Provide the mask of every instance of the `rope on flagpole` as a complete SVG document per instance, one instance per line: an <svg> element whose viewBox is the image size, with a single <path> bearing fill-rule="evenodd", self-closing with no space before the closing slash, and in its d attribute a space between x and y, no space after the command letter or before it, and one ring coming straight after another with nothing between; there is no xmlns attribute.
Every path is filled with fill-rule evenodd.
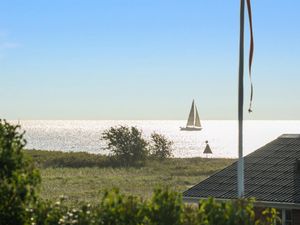
<svg viewBox="0 0 300 225"><path fill-rule="evenodd" d="M252 111L253 92L253 85L251 73L252 71L253 54L254 52L254 37L253 33L252 18L251 1L252 0L247 0L247 4L248 14L250 29L250 41L249 58L249 72L250 86L251 84L250 91L250 100L248 112L251 113Z"/></svg>

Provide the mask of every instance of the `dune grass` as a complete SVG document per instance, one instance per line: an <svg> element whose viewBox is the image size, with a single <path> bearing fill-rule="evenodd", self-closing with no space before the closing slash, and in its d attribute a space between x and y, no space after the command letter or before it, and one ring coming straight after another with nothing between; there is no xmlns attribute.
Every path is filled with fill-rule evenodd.
<svg viewBox="0 0 300 225"><path fill-rule="evenodd" d="M121 167L114 164L110 165L110 161L107 156L96 155L85 153L69 153L42 151L30 150L25 153L31 155L34 161L40 169L42 178L41 195L44 199L57 199L61 195L67 196L67 201L72 204L82 201L87 201L93 204L97 202L105 189L110 189L114 187L119 188L122 193L137 195L146 198L150 197L154 188L160 186L167 186L180 192L188 188L212 174L229 165L235 161L234 159L217 159L195 158L185 158L181 159L177 158L162 160L148 160L143 166L137 167Z"/></svg>

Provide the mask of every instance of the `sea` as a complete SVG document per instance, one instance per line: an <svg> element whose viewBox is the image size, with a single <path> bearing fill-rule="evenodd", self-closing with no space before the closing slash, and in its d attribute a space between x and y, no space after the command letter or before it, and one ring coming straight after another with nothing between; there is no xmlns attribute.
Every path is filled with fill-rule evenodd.
<svg viewBox="0 0 300 225"><path fill-rule="evenodd" d="M201 121L203 128L201 131L181 131L180 127L185 127L186 121L182 120L22 120L10 122L21 125L21 129L25 131L25 137L27 141L26 149L33 149L57 151L72 152L77 152L81 151L99 154L109 154L109 151L105 149L107 143L101 139L102 132L113 126L118 126L123 125L130 126L134 126L141 130L145 139L150 140L151 133L156 132L165 135L168 139L173 141L173 153L174 157L185 158L195 157L222 158L238 158L238 150L237 146L238 140L238 125L237 121L231 120L207 120ZM244 156L252 152L283 134L290 133L300 133L300 121L249 120L244 122ZM208 155L202 154L206 145L206 140L211 147L212 153Z"/></svg>

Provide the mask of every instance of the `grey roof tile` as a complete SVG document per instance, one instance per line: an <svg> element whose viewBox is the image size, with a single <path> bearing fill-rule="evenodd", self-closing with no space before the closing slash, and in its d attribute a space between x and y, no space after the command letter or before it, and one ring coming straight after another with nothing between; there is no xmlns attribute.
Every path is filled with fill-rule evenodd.
<svg viewBox="0 0 300 225"><path fill-rule="evenodd" d="M245 162L245 197L253 197L261 201L269 201L293 203L300 203L300 174L297 170L296 162L300 159L300 134L286 134L265 145L244 158ZM237 161L231 165L187 190L183 194L184 197L196 197L203 198L211 196L216 198L233 199L237 197Z"/></svg>

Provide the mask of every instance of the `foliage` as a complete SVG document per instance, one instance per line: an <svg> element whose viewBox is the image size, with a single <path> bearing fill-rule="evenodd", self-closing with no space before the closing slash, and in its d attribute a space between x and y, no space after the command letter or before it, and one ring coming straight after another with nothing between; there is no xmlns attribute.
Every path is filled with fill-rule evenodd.
<svg viewBox="0 0 300 225"><path fill-rule="evenodd" d="M116 224L121 225L129 225L142 224L146 220L145 209L145 202L138 198L133 196L127 196L121 195L117 189L112 189L112 191L106 191L98 209L97 210L97 215L96 220L99 224L108 225L112 225Z"/></svg>
<svg viewBox="0 0 300 225"><path fill-rule="evenodd" d="M116 189L105 192L104 196L98 205L94 206L84 203L77 204L77 207L71 207L64 204L63 199L55 203L47 202L39 202L33 210L32 208L31 220L34 224L41 225L50 225L59 224L68 225L72 224L81 225L85 224L90 225L94 224L105 225L164 225L234 225L238 224L253 225L270 225L275 221L276 215L276 210L272 209L267 209L261 220L255 220L255 215L252 200L241 199L237 200L222 202L218 202L212 198L206 200L202 200L198 206L194 205L187 205L183 204L181 196L179 193L165 189L156 189L151 200L145 201L136 197L123 195Z"/></svg>
<svg viewBox="0 0 300 225"><path fill-rule="evenodd" d="M226 220L226 224L240 224L249 225L254 224L255 214L254 215L252 200L248 200L242 199L234 200L229 204L225 202L217 202L214 198L210 198L207 200L201 200L199 207L199 213L202 223L206 224L223 225Z"/></svg>
<svg viewBox="0 0 300 225"><path fill-rule="evenodd" d="M124 165L126 166L136 164L144 161L147 157L149 153L147 148L148 144L142 137L142 132L135 127L120 126L118 127L112 127L102 133L102 139L107 141L107 149L110 150L114 157Z"/></svg>
<svg viewBox="0 0 300 225"><path fill-rule="evenodd" d="M168 189L164 190L160 189L156 189L153 196L151 201L148 207L148 215L152 225L167 225L171 224L174 225L178 225L182 224L183 208L182 198L180 194L176 192L169 191Z"/></svg>
<svg viewBox="0 0 300 225"><path fill-rule="evenodd" d="M172 157L172 148L173 142L167 139L164 135L160 134L154 132L154 133L151 134L151 139L152 143L151 148L151 155L159 159L163 159Z"/></svg>
<svg viewBox="0 0 300 225"><path fill-rule="evenodd" d="M0 219L0 225L5 224L15 224L13 225L24 224L27 222L28 207L34 203L36 199L36 187L40 182L39 172L34 167L30 160L26 157L24 155L22 151L26 143L23 137L23 133L19 133L20 127L11 125L4 120L0 120Z"/></svg>
<svg viewBox="0 0 300 225"><path fill-rule="evenodd" d="M61 195L60 200L54 203L49 201L41 201L41 200L37 202L36 207L31 210L31 221L36 225L58 225L56 224L65 225L69 225L73 224L80 225L84 225L95 224L95 216L92 212L92 208L89 204L81 203L76 208L68 206L64 204L65 197Z"/></svg>
<svg viewBox="0 0 300 225"><path fill-rule="evenodd" d="M39 168L50 168L48 167L56 168L67 167L72 168L95 167L110 167L119 166L116 162L111 160L109 156L98 154L92 154L85 152L65 152L57 151L35 150L27 150L23 152L32 158L35 164Z"/></svg>
<svg viewBox="0 0 300 225"><path fill-rule="evenodd" d="M102 133L102 139L107 141L107 148L116 159L124 165L135 165L144 161L149 157L149 152L154 158L163 159L168 158L172 156L172 148L173 142L168 140L164 135L156 133L155 132L151 134L151 143L147 142L142 136L142 131L137 129L136 127L118 126L120 127L112 127Z"/></svg>
<svg viewBox="0 0 300 225"><path fill-rule="evenodd" d="M282 221L281 220L276 209L272 208L266 208L266 209L262 211L260 218L256 223L255 225L259 225L261 224L268 225L281 224Z"/></svg>

